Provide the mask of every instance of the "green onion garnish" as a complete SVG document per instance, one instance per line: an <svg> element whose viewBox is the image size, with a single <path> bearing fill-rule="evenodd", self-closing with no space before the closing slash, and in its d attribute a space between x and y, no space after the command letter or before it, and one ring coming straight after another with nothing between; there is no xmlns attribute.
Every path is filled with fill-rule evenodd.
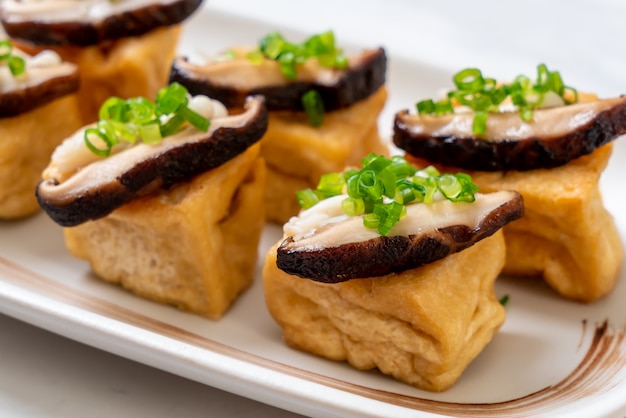
<svg viewBox="0 0 626 418"><path fill-rule="evenodd" d="M342 49L336 48L334 34L331 30L323 33L314 35L309 38L302 43L292 43L288 41L278 32L271 32L260 40L258 44L258 49L249 52L247 56L250 61L254 63L261 63L263 58L278 61L282 72L285 77L291 79L295 79L297 75L297 65L302 63L311 58L317 58L320 64L325 67L342 69L348 66L348 58L343 54Z"/></svg>
<svg viewBox="0 0 626 418"><path fill-rule="evenodd" d="M312 126L318 126L322 124L324 116L324 107L322 99L319 93L315 90L309 90L302 96L301 101L305 112Z"/></svg>
<svg viewBox="0 0 626 418"><path fill-rule="evenodd" d="M306 209L313 206L323 199L343 194L349 195L342 202L342 210L346 215L353 216L363 215L363 223L366 228L376 229L380 235L387 235L395 225L406 213L406 205L416 203L431 203L439 199L446 199L453 202L473 202L478 189L469 175L463 173L451 174L441 174L433 165L419 171L400 156L387 157L371 153L362 159L362 166L360 170L350 169L340 173L330 173L322 176L316 188L298 191L296 195L299 205Z"/></svg>
<svg viewBox="0 0 626 418"><path fill-rule="evenodd" d="M453 75L453 79L456 89L449 92L446 98L436 102L431 99L422 100L416 104L417 114L441 115L453 113L453 102L466 106L474 111L473 132L478 135L486 134L488 113L499 111L499 107L507 98L518 108L522 121L531 122L533 118L533 110L542 106L545 95L549 92L556 93L567 106L578 101L578 94L576 90L565 85L558 71L550 71L545 64L538 64L537 69L537 76L534 82L529 78L523 75L516 77L513 82L498 86L494 78L485 78L480 70L475 68L466 68Z"/></svg>
<svg viewBox="0 0 626 418"><path fill-rule="evenodd" d="M9 58L11 56L13 47L9 40L4 40L0 41L0 60L5 60Z"/></svg>
<svg viewBox="0 0 626 418"><path fill-rule="evenodd" d="M24 73L26 68L26 64L24 59L18 56L13 55L8 58L8 66L12 75L14 76L18 76Z"/></svg>
<svg viewBox="0 0 626 418"><path fill-rule="evenodd" d="M105 157L110 155L112 148L122 140L134 144L138 139L147 144L155 144L160 142L162 138L176 133L182 126L188 123L201 131L206 132L210 125L210 121L188 107L188 90L179 83L173 83L158 92L155 102L142 97L131 98L126 100L116 97L111 97L104 102L99 111L99 120L94 128L85 129L84 138L87 147L97 155Z"/></svg>
<svg viewBox="0 0 626 418"><path fill-rule="evenodd" d="M504 294L499 300L500 306L501 304L504 308L508 303L510 298L508 294Z"/></svg>
<svg viewBox="0 0 626 418"><path fill-rule="evenodd" d="M15 77L21 75L25 72L26 66L25 60L21 57L13 54L13 47L9 40L0 41L0 63L6 61L8 67L11 73Z"/></svg>

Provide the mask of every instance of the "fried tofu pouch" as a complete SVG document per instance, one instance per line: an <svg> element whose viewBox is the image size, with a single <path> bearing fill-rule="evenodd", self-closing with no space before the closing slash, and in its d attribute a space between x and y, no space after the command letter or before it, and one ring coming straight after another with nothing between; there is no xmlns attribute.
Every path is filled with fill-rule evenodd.
<svg viewBox="0 0 626 418"><path fill-rule="evenodd" d="M427 265L399 273L376 278L354 279L339 283L327 284L290 275L276 267L276 245L267 252L263 274L266 303L270 312L282 329L285 341L289 346L337 361L346 361L357 369L377 369L417 388L432 391L443 391L455 383L467 366L483 349L505 321L505 310L495 297L493 285L505 261L505 246L502 230L464 250Z"/></svg>
<svg viewBox="0 0 626 418"><path fill-rule="evenodd" d="M173 25L155 29L141 36L127 37L97 45L82 47L71 46L61 47L46 45L42 47L37 47L30 44L20 44L21 48L31 53L36 53L44 49L54 50L66 61L78 64L81 79L81 87L78 93L81 109L82 123L87 124L98 120L98 114L101 104L113 96L124 98L143 97L154 99L159 89L165 86L168 81L171 62L176 50L181 31L181 25Z"/></svg>
<svg viewBox="0 0 626 418"><path fill-rule="evenodd" d="M523 172L471 172L473 180L485 193L501 190L517 190L524 196L525 214L521 219L504 227L504 231L507 248L507 257L503 273L524 276L543 276L547 283L559 293L567 298L583 302L592 302L611 291L619 274L624 256L623 246L612 216L604 207L599 187L600 177L610 158L613 145L608 144L561 167Z"/></svg>
<svg viewBox="0 0 626 418"><path fill-rule="evenodd" d="M296 191L316 187L322 174L340 171L346 166L360 163L361 158L372 152L382 155L389 155L388 146L381 140L378 130L377 119L386 101L387 93L385 87L381 87L377 92L347 108L328 112L324 116L323 125L316 127L311 126L304 112L274 111L269 112L269 125L268 130L262 140L262 154L268 166L268 185L266 198L268 221L283 224L298 213L300 208L296 199Z"/></svg>
<svg viewBox="0 0 626 418"><path fill-rule="evenodd" d="M35 197L34 189L41 178L41 173L48 163L52 152L63 140L82 124L79 112L76 94L70 94L13 117L0 118L0 177L3 185L0 189L0 219L10 220L25 217L33 214L39 210L39 206Z"/></svg>
<svg viewBox="0 0 626 418"><path fill-rule="evenodd" d="M139 199L119 208L104 218L63 229L67 247L74 256L88 260L94 272L104 280L119 284L139 295L217 320L232 304L237 296L251 284L256 264L258 242L264 223L264 194L266 178L264 162L259 156L261 145L257 143L241 154L219 167L160 193Z"/></svg>

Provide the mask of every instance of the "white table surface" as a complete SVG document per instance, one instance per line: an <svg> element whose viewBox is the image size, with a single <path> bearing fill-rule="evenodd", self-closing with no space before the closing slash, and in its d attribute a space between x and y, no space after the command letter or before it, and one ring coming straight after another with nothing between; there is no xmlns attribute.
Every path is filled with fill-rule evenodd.
<svg viewBox="0 0 626 418"><path fill-rule="evenodd" d="M297 415L238 396L96 349L0 314L0 417L82 417L221 417L226 416L293 417ZM572 79L594 81L588 87L604 94L610 92L608 79L625 79L622 38L614 37L622 31L623 2L616 0L588 1L571 1L545 2L552 12L563 7L563 21L547 21L537 9L545 3L538 1L514 3L521 6L516 10L529 20L523 34L517 37L499 31L507 26L507 14L500 14L501 20L484 17L481 24L493 24L498 40L510 36L517 51L510 51L497 69L500 73L513 73L513 69L533 50L538 61L550 55L556 68L578 51L575 44L590 51L596 48L599 55L608 58L609 43L617 43L614 59L593 63L593 57L584 57L579 70L573 69ZM551 26L576 22L580 23L582 18L590 27L579 25L580 31L572 31L567 36L578 41L566 43L570 49L550 50L557 41L552 39L541 46L535 43L537 33ZM436 9L456 21L472 22L463 15L472 11L445 10L452 2L428 2L428 8ZM485 44L484 55L473 57L479 66L484 61L493 63L493 56L502 52ZM265 3L251 1L239 8L242 13L251 16L262 10ZM215 0L217 8L235 11L237 2ZM312 26L319 11L311 10L312 18L302 22L303 31ZM407 22L411 14L395 14L381 17ZM599 78L588 77L585 72L590 67L599 70ZM458 53L463 55L463 44L472 40L459 38ZM435 64L443 66L447 64L445 55L441 54ZM337 2L340 10L356 3L352 2ZM372 8L376 2L366 1L365 6ZM430 53L429 46L424 43L424 54ZM389 32L381 31L382 43ZM402 6L409 2L396 1ZM333 19L328 19L331 27Z"/></svg>
<svg viewBox="0 0 626 418"><path fill-rule="evenodd" d="M27 418L44 417L48 418L137 417L163 418L178 417L263 417L282 418L301 416L189 380L100 350L74 341L4 315L0 315L0 418Z"/></svg>

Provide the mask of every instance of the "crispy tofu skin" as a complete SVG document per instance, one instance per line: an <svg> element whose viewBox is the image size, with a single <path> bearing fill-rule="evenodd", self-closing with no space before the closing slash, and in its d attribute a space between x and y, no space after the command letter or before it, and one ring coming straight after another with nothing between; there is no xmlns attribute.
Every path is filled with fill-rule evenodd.
<svg viewBox="0 0 626 418"><path fill-rule="evenodd" d="M87 124L97 120L100 107L105 100L113 96L124 98L145 97L154 100L159 89L167 85L171 63L175 53L181 29L180 24L156 29L142 36L124 38L89 47L36 47L30 44L15 43L26 52L34 54L44 49L54 50L66 61L78 64L81 81L81 86L78 93L83 124Z"/></svg>
<svg viewBox="0 0 626 418"><path fill-rule="evenodd" d="M377 121L380 112L384 106L387 95L386 89L382 87L375 94L347 108L326 113L323 124L318 127L311 126L304 112L269 112L269 128L262 140L262 154L268 165L267 211L268 221L282 224L299 212L300 208L295 197L296 191L308 188L315 188L322 174L341 171L346 165L359 164L362 157L372 152L385 155L389 154L388 146L379 137Z"/></svg>
<svg viewBox="0 0 626 418"><path fill-rule="evenodd" d="M376 368L399 380L424 390L443 391L455 383L467 366L483 349L504 322L505 310L495 297L493 285L505 261L505 247L502 230L481 241L465 250L425 266L377 278L355 279L335 284L326 284L289 275L276 267L276 245L267 253L263 273L265 296L270 313L282 328L285 340L289 346L337 361L346 361L359 370ZM476 263L477 258L486 262Z"/></svg>
<svg viewBox="0 0 626 418"><path fill-rule="evenodd" d="M188 183L177 185L159 194L134 201L118 209L103 219L64 229L67 248L72 254L89 261L94 272L104 280L119 284L139 295L214 319L220 318L241 292L252 283L256 263L258 242L264 223L265 165L259 156L260 144L256 144L243 153L219 167L198 176Z"/></svg>
<svg viewBox="0 0 626 418"><path fill-rule="evenodd" d="M63 140L81 126L81 122L76 95L71 94L17 116L0 119L0 179L2 183L0 190L0 219L16 219L31 215L39 210L39 206L34 195L34 191L41 178L41 173L48 163L52 152Z"/></svg>
<svg viewBox="0 0 626 418"><path fill-rule="evenodd" d="M564 297L583 302L591 302L612 291L620 271L624 254L623 246L612 216L604 208L599 188L599 179L609 160L613 144L608 144L561 167L523 172L471 172L472 177L483 193L501 190L517 190L523 195L525 204L525 215L519 220L504 227L507 250L507 258L503 273L524 276L542 276L548 284Z"/></svg>
<svg viewBox="0 0 626 418"><path fill-rule="evenodd" d="M503 274L544 278L547 283L561 295L569 299L589 303L609 293L613 288L620 272L624 256L623 245L612 216L605 210L599 188L600 177L610 158L613 145L609 143L589 154L560 167L527 171L491 172L473 171L469 173L482 192L486 193L501 190L517 190L524 197L525 213L522 218L504 227L504 231L507 248L507 256ZM420 167L429 163L406 155ZM454 168L442 167L446 171L459 171Z"/></svg>

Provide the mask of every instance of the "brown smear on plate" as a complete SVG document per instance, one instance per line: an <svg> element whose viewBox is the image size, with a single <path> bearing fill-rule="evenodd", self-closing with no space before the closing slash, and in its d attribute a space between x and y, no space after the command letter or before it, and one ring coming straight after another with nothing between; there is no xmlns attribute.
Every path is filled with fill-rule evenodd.
<svg viewBox="0 0 626 418"><path fill-rule="evenodd" d="M609 391L621 382L616 378L626 367L626 323L617 328L607 320L595 325L590 343L580 363L560 382L520 398L494 403L461 403L437 401L379 390L333 378L271 360L218 342L84 293L38 274L0 256L0 280L6 280L25 288L41 292L45 295L79 308L169 337L191 345L288 375L346 392L402 407L445 416L466 417L527 417L549 412L582 399ZM582 335L578 347L582 348L587 333L591 328L587 320L582 320Z"/></svg>

